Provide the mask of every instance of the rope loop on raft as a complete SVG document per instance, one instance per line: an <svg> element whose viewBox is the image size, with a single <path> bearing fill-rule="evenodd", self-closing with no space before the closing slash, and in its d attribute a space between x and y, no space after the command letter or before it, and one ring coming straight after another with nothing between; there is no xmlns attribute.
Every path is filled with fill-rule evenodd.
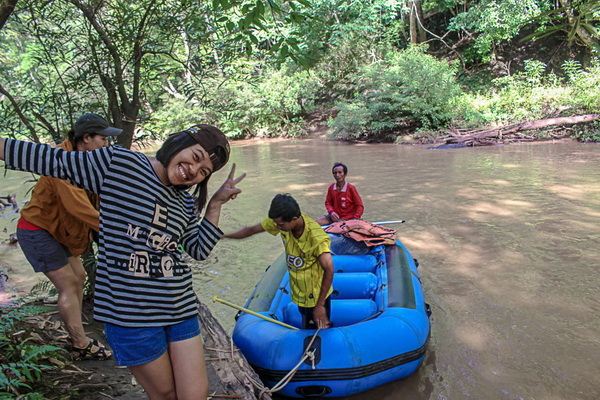
<svg viewBox="0 0 600 400"><path fill-rule="evenodd" d="M314 334L311 340L306 348L302 357L295 367L288 372L279 382L270 389L266 387L260 382L258 382L251 378L252 383L260 390L258 397L260 399L266 394L270 395L282 389L291 381L293 377L300 367L307 359L311 359L312 369L316 368L314 360L315 360L315 353L316 349L310 350L321 328L318 328Z"/></svg>

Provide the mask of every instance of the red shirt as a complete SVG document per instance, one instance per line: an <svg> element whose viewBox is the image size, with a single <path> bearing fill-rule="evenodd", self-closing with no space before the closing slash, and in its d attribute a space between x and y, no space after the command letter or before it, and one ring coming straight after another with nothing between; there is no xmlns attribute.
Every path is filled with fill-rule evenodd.
<svg viewBox="0 0 600 400"><path fill-rule="evenodd" d="M333 212L337 213L341 219L345 219L360 218L364 212L364 208L362 200L355 187L347 182L346 181L340 192L336 188L336 184L334 183L329 187L325 202L326 209L330 215Z"/></svg>
<svg viewBox="0 0 600 400"><path fill-rule="evenodd" d="M20 217L20 219L18 221L17 228L23 229L26 230L41 230L42 228L32 223L31 223L22 217Z"/></svg>

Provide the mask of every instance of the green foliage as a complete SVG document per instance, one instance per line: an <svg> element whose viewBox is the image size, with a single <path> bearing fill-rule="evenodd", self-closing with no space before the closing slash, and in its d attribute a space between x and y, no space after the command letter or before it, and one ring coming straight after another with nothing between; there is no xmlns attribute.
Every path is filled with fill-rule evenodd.
<svg viewBox="0 0 600 400"><path fill-rule="evenodd" d="M169 99L161 111L144 126L159 135L201 121L208 121L217 125L229 136L233 138L255 137L298 136L303 135L303 117L310 108L319 84L315 77L306 71L294 68L277 70L258 63L247 63L237 68L237 72L228 79L206 81L206 90L202 92L194 92L187 102L181 99ZM240 76L239 80L234 78Z"/></svg>
<svg viewBox="0 0 600 400"><path fill-rule="evenodd" d="M5 85L0 110L0 129L14 134L25 131L32 140L41 141L59 138L81 113L90 111L104 114L125 132L116 139L121 144L129 147L141 109L151 111L160 108L166 91L178 97L190 90L207 93L206 81L225 78L227 69L242 56L254 56L255 50L260 49L279 62L291 58L304 65L308 65L301 40L288 25L301 23L308 16L304 11L311 6L308 0L276 1L214 0L210 2L194 0L178 0L122 2L102 2L93 5L79 0L50 2L39 0L19 1L13 17L0 34L0 78Z"/></svg>
<svg viewBox="0 0 600 400"><path fill-rule="evenodd" d="M488 125L491 123L495 122L495 116L489 112L489 99L483 96L467 93L463 93L454 99L454 109L455 115L449 124L456 127L460 127L469 129L473 129Z"/></svg>
<svg viewBox="0 0 600 400"><path fill-rule="evenodd" d="M15 306L0 306L0 310L2 313L2 318L0 322L0 337L5 337L10 336L10 332L16 330L16 325L20 322L24 321L28 316L35 315L50 311L52 309L46 306L28 305L23 304L24 300L22 300Z"/></svg>
<svg viewBox="0 0 600 400"><path fill-rule="evenodd" d="M402 24L398 17L401 12L402 4L385 0L372 0L357 2L346 2L323 0L314 2L312 11L315 18L299 26L297 30L307 42L308 51L311 56L311 72L315 74L322 87L319 96L324 100L346 95L351 88L347 78L351 73L355 73L360 66L384 58L385 53L395 46L405 45L406 41L403 37Z"/></svg>
<svg viewBox="0 0 600 400"><path fill-rule="evenodd" d="M560 105L560 101L568 95L568 90L560 84L558 77L553 74L545 74L545 64L535 60L527 60L525 64L525 68L523 72L493 80L491 90L486 94L479 96L479 100L475 100L481 107L478 111L494 124L503 125L539 119L546 113L557 109Z"/></svg>
<svg viewBox="0 0 600 400"><path fill-rule="evenodd" d="M46 279L45 280L41 280L32 287L31 292L32 296L34 294L42 293L47 295L48 296L56 296L58 292L57 291L56 287L54 286L50 280Z"/></svg>
<svg viewBox="0 0 600 400"><path fill-rule="evenodd" d="M356 90L351 98L337 104L339 112L332 124L333 136L338 138L355 139L371 134L378 136L396 136L396 132L409 125L417 127L438 128L454 117L453 102L460 90L455 78L455 67L424 53L424 49L416 46L394 54L387 60L362 67L351 77Z"/></svg>
<svg viewBox="0 0 600 400"><path fill-rule="evenodd" d="M470 8L453 18L448 28L450 31L467 32L475 38L465 53L467 61L481 61L488 62L493 55L495 45L515 37L526 24L550 6L550 2L545 0L505 0L500 2L495 0L482 0L470 4Z"/></svg>
<svg viewBox="0 0 600 400"><path fill-rule="evenodd" d="M260 72L260 78L254 85L243 82L228 81L217 91L213 95L213 106L208 114L212 120L219 120L224 130L240 137L247 137L262 136L266 137L281 136L301 136L303 132L303 119L306 109L310 107L317 83L306 71L298 71L287 74L285 70L277 71L267 68Z"/></svg>
<svg viewBox="0 0 600 400"><path fill-rule="evenodd" d="M584 70L578 62L568 61L563 64L564 78L546 70L546 65L536 60L527 60L523 72L493 80L490 90L484 93L463 95L457 104L463 104L459 111L460 118L453 121L456 125L466 126L491 125L506 125L559 116L600 112L600 62L594 59L591 67ZM575 136L581 140L596 140L598 134L594 124L574 128Z"/></svg>
<svg viewBox="0 0 600 400"><path fill-rule="evenodd" d="M42 399L46 397L35 388L43 381L43 372L58 368L45 361L49 358L65 359L65 351L59 347L34 343L32 336L24 338L25 333L34 329L25 324L27 318L49 311L50 307L25 304L22 298L15 306L0 306L0 325L0 397L8 399Z"/></svg>
<svg viewBox="0 0 600 400"><path fill-rule="evenodd" d="M566 33L568 42L574 42L587 48L591 52L599 53L600 49L600 0L573 0L571 1L562 1L557 3L557 7L541 13L531 20L539 25L537 29L533 34L527 36L522 40L538 39L553 35Z"/></svg>
<svg viewBox="0 0 600 400"><path fill-rule="evenodd" d="M93 296L94 289L95 285L97 264L97 247L95 242L91 242L87 249L81 256L83 266L86 272L86 279L83 290L83 295L88 295Z"/></svg>
<svg viewBox="0 0 600 400"><path fill-rule="evenodd" d="M176 90L171 98L161 97L161 104L157 103L157 110L143 126L155 134L172 131L174 126L188 125L190 120L202 119L216 124L235 137L272 136L298 136L303 134L303 118L314 102L347 93L349 89L346 80L347 76L373 57L380 57L385 43L398 40L395 33L397 5L381 0L349 3L319 0L312 2L310 9L289 3L290 15L296 18L290 29L278 26L279 39L251 24L241 14L233 13L225 23L231 33L242 32L242 28L248 26L247 34L256 38L249 41L257 44L251 54L237 60L228 59L223 65L222 75L206 74L196 77L198 71L194 68L191 81L184 83L173 80ZM283 62L282 52L286 44L291 58L305 67L310 65L310 74L296 65ZM270 19L264 14L259 18L262 25L269 26L277 22L277 18ZM299 47L289 45L294 37ZM254 10L258 3L253 4L248 10ZM222 3L221 7L229 6L233 3ZM304 57L304 62L299 62L299 57Z"/></svg>
<svg viewBox="0 0 600 400"><path fill-rule="evenodd" d="M567 104L580 109L584 110L589 113L600 113L600 59L597 58L592 61L590 68L583 69L580 64L574 61L566 62L562 65L571 86L571 95Z"/></svg>
<svg viewBox="0 0 600 400"><path fill-rule="evenodd" d="M0 35L0 127L4 135L42 141L61 138L77 116L86 111L100 112L127 129L136 141L158 138L201 121L218 125L232 137L273 136L301 136L304 131L303 119L314 106L337 104L338 116L330 121L336 137L352 139L376 135L390 139L418 131L421 138L446 125L470 127L518 122L541 118L569 106L574 112L598 112L598 64L586 69L574 62L564 63L565 78L546 72L546 67L538 61L526 61L524 72L492 81L491 76L465 83L465 90L473 90L475 84L479 93L463 94L456 83L456 66L437 61L423 50L405 49L409 35L408 14L414 1L367 0L359 2L323 0L210 0L111 2L90 3L77 0L22 0ZM497 49L520 33L527 23L538 24L537 38L555 32L568 32L568 40L591 47L598 41L599 0L562 2L563 8L548 0L477 0L466 2L451 0L420 1L425 14L423 24L428 30L427 39L436 41L435 51L452 47L459 59L475 62L492 60Z"/></svg>
<svg viewBox="0 0 600 400"><path fill-rule="evenodd" d="M295 0L283 2L271 0L258 0L254 1L238 0L212 0L213 10L219 16L215 21L225 27L227 35L231 37L233 42L237 42L247 57L252 55L256 49L268 50L279 62L284 62L290 58L301 65L308 66L309 62L306 51L305 44L295 27L312 20L313 16L310 12L312 2L305 0Z"/></svg>
<svg viewBox="0 0 600 400"><path fill-rule="evenodd" d="M573 130L574 130L573 135L577 140L584 142L595 142L600 143L600 122L595 121L589 124L584 124L575 126Z"/></svg>
<svg viewBox="0 0 600 400"><path fill-rule="evenodd" d="M200 123L205 120L204 116L199 105L184 98L178 98L165 95L161 99L161 106L154 112L148 120L143 123L143 132L149 138L161 140L171 133L185 129L195 124Z"/></svg>

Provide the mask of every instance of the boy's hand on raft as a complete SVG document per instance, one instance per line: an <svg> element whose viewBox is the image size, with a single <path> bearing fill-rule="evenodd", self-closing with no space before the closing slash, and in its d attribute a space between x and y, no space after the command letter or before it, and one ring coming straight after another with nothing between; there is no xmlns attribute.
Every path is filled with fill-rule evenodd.
<svg viewBox="0 0 600 400"><path fill-rule="evenodd" d="M316 305L313 310L313 317L319 329L326 329L330 327L331 323L328 318L327 315L325 307L322 305Z"/></svg>

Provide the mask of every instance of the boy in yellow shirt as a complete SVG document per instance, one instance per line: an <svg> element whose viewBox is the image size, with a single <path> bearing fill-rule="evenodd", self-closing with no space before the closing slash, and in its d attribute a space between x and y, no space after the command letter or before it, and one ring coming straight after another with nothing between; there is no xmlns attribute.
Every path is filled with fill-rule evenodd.
<svg viewBox="0 0 600 400"><path fill-rule="evenodd" d="M286 253L286 262L290 277L292 300L297 305L303 318L302 329L328 328L330 324L330 295L333 291L332 284L334 271L330 248L330 239L318 223L300 211L298 203L288 194L278 194L273 199L266 219L255 225L245 227L235 232L224 235L223 238L242 239L264 231L274 235L281 234Z"/></svg>

